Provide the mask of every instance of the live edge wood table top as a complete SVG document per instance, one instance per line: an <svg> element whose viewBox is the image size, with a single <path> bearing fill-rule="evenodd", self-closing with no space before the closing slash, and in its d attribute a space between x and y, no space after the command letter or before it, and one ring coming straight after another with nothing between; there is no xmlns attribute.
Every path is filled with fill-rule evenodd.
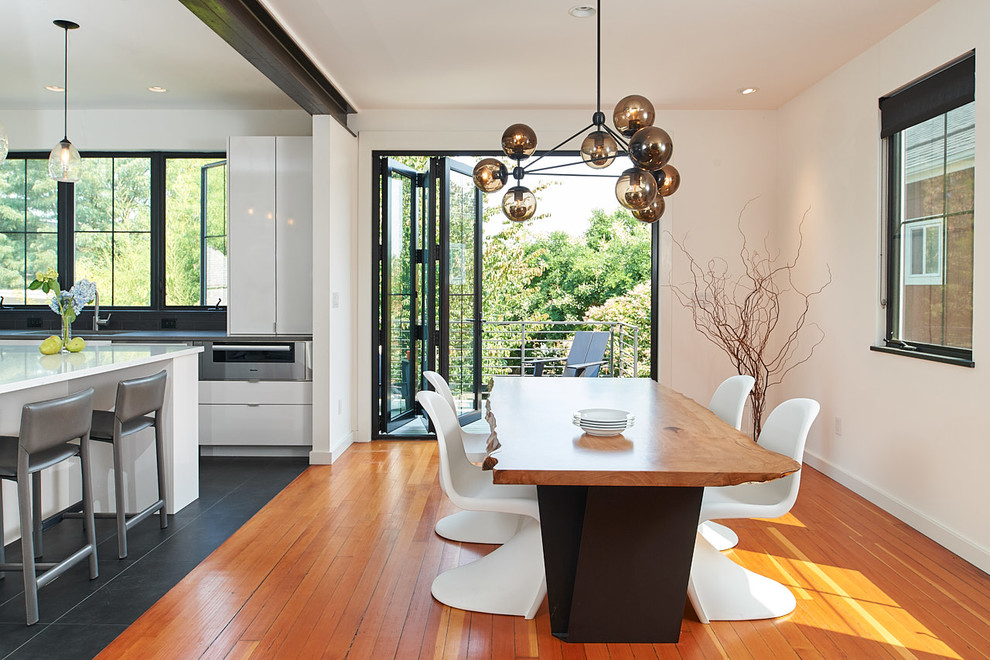
<svg viewBox="0 0 990 660"><path fill-rule="evenodd" d="M569 642L645 643L678 641L694 550L704 487L772 480L800 469L798 462L762 448L696 402L650 379L497 377L488 400L489 418L500 446L484 462L499 484L535 484L538 490L542 539L552 633ZM616 437L589 436L571 424L574 411L600 407L622 409L635 415L635 425Z"/></svg>
<svg viewBox="0 0 990 660"><path fill-rule="evenodd" d="M733 429L700 404L650 379L497 377L488 404L495 421L495 432L501 445L488 462L496 483L511 484L639 486L723 486L755 481L770 481L800 469L800 464L789 458L764 449L740 432ZM571 423L573 413L583 408L619 408L635 415L635 425L618 436L600 437L587 435Z"/></svg>

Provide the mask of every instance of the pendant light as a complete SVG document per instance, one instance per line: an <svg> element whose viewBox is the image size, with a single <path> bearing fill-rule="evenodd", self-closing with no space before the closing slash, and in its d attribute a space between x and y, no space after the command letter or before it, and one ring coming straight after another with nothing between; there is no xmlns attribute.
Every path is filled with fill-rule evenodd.
<svg viewBox="0 0 990 660"><path fill-rule="evenodd" d="M74 182L80 179L81 157L77 149L67 138L67 93L68 31L79 28L79 24L67 20L59 19L52 22L57 26L63 29L65 33L64 60L64 136L52 149L49 159L49 174L51 178L63 182Z"/></svg>
<svg viewBox="0 0 990 660"><path fill-rule="evenodd" d="M505 186L511 176L516 182L503 196L502 207L505 216L511 221L525 221L535 216L537 201L531 190L521 184L525 174L539 174L581 163L595 170L602 170L610 166L618 156L629 156L632 165L619 176L615 187L616 199L636 218L646 223L656 222L665 210L665 197L674 193L680 182L680 174L669 162L673 149L671 137L665 130L654 125L656 113L653 104L642 95L628 95L619 101L613 111L614 130L606 122L606 115L601 109L601 0L596 9L589 6L573 7L570 12L575 17L597 16L596 46L597 50L597 108L592 117L592 123L544 153L536 155L537 137L532 127L519 123L509 126L502 135L501 145L504 153L514 164L510 166L495 158L487 158L478 162L472 175L477 189L487 193L497 192ZM541 159L554 153L589 130L580 145L580 162L534 167ZM606 174L579 174L556 172L568 176L611 176ZM523 162L535 154L536 158L524 166Z"/></svg>

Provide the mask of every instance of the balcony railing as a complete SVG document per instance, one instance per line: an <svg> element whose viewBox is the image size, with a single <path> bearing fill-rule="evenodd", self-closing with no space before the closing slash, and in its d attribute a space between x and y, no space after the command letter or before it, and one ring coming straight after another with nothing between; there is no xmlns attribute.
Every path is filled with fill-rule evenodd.
<svg viewBox="0 0 990 660"><path fill-rule="evenodd" d="M532 361L536 359L560 358L559 362L548 363L545 372L549 374L559 374L563 368L575 332L583 330L607 331L610 335L604 358L605 362L599 373L599 377L638 377L640 365L639 327L621 322L591 321L531 321L487 322L483 324L482 357L482 382L488 382L492 376L532 374Z"/></svg>

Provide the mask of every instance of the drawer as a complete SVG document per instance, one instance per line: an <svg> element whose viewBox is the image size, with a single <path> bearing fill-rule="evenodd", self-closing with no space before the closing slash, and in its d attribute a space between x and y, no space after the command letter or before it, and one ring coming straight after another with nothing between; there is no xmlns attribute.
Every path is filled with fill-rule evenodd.
<svg viewBox="0 0 990 660"><path fill-rule="evenodd" d="M244 405L240 404L222 405L199 405L199 411L200 445L255 446L261 445L276 446L312 446L312 405Z"/></svg>
<svg viewBox="0 0 990 660"><path fill-rule="evenodd" d="M199 381L199 400L201 404L292 404L303 405L312 403L312 382L308 381Z"/></svg>

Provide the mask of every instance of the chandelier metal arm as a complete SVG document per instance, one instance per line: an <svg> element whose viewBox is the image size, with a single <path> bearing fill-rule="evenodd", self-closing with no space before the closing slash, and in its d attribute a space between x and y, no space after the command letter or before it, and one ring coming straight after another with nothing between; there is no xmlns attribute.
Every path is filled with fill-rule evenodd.
<svg viewBox="0 0 990 660"><path fill-rule="evenodd" d="M524 172L528 173L532 171L532 166L539 162L544 157L551 154L564 145L582 134L586 131L595 126L595 124L593 123L584 127L549 150L541 154L531 162L524 168Z"/></svg>
<svg viewBox="0 0 990 660"><path fill-rule="evenodd" d="M67 76L68 46L67 44L69 27L67 25L63 27L64 33L64 90L63 92L64 108L63 116L64 120L64 135L63 140L67 140L67 99L68 91Z"/></svg>

